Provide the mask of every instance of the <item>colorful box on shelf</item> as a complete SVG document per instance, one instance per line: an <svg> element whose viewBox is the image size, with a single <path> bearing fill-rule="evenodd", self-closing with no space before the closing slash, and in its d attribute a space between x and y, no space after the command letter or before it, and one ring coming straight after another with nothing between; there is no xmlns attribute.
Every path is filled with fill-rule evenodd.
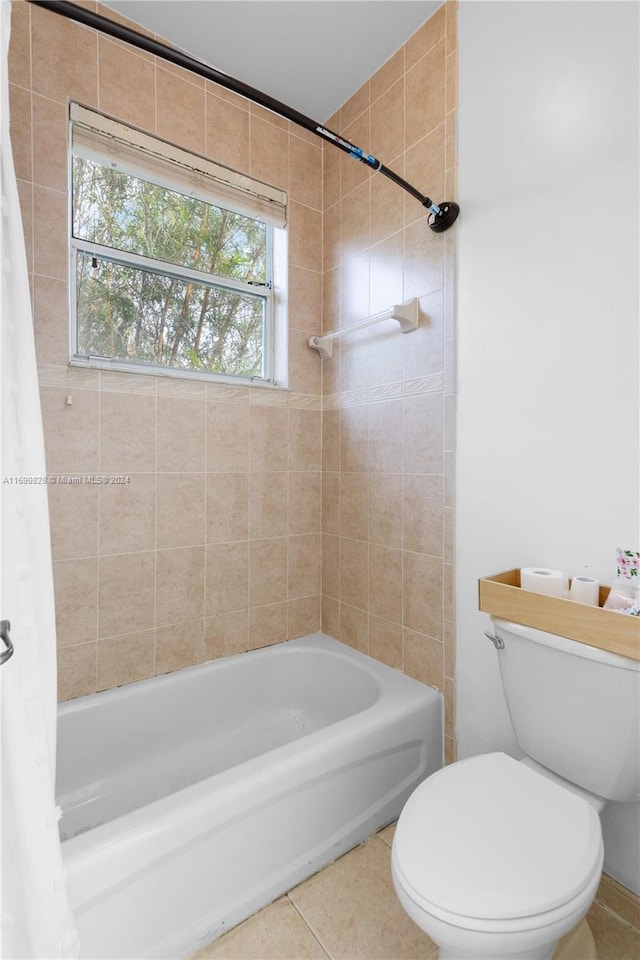
<svg viewBox="0 0 640 960"><path fill-rule="evenodd" d="M566 599L544 595L522 589L520 585L520 569L515 569L479 580L479 609L491 615L559 635L640 661L640 618L601 608L609 593L609 587L600 587L600 606L596 607Z"/></svg>

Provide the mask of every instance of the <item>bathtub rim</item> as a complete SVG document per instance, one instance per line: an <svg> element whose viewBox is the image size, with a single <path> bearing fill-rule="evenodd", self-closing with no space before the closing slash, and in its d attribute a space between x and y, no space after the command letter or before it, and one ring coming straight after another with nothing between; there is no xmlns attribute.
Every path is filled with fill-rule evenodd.
<svg viewBox="0 0 640 960"><path fill-rule="evenodd" d="M254 660L269 654L284 655L287 650L304 649L318 649L333 656L351 658L352 653L359 666L379 685L380 679L376 666L381 666L405 676L399 669L383 663L319 631L318 632L289 640L278 641L234 654L203 661L186 667L108 688L57 703L57 717L70 715L103 700L107 695L112 703L129 698L135 690L143 690L152 685L156 687L169 685L177 677L186 677L190 674L225 670L230 669L249 655ZM367 661L375 665L372 670Z"/></svg>

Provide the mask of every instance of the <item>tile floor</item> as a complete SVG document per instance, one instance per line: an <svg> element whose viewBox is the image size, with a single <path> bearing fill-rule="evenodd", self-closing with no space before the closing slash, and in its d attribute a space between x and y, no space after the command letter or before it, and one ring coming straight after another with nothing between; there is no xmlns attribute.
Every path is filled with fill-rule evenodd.
<svg viewBox="0 0 640 960"><path fill-rule="evenodd" d="M199 951L192 960L327 960L437 960L437 947L405 914L396 897L391 880L390 857L394 826L391 825L332 863L232 930ZM589 920L598 948L599 960L640 960L640 912L635 898L629 898L623 888L604 877L597 898L589 914Z"/></svg>

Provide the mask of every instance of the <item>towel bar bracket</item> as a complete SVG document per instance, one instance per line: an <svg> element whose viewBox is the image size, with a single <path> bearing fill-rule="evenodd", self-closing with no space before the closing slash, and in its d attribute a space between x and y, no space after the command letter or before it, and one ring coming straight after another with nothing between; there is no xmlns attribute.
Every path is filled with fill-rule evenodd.
<svg viewBox="0 0 640 960"><path fill-rule="evenodd" d="M308 342L311 348L316 350L322 360L331 359L333 355L333 346L332 341L325 343L320 342L321 338L317 336L311 336Z"/></svg>

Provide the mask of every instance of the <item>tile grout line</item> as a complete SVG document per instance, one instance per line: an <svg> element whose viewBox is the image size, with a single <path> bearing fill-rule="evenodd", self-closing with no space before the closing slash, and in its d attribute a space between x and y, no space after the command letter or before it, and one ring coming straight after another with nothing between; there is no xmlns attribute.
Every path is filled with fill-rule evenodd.
<svg viewBox="0 0 640 960"><path fill-rule="evenodd" d="M619 914L612 908L602 901L597 899L597 894L591 906L595 905L602 909L614 922L618 923L627 929L633 932L636 936L640 936L640 930Z"/></svg>
<svg viewBox="0 0 640 960"><path fill-rule="evenodd" d="M319 946L325 956L329 960L333 960L331 955L324 945L322 941L307 921L299 908L289 895L290 891L285 894L286 899L296 912L300 918L306 929Z"/></svg>

